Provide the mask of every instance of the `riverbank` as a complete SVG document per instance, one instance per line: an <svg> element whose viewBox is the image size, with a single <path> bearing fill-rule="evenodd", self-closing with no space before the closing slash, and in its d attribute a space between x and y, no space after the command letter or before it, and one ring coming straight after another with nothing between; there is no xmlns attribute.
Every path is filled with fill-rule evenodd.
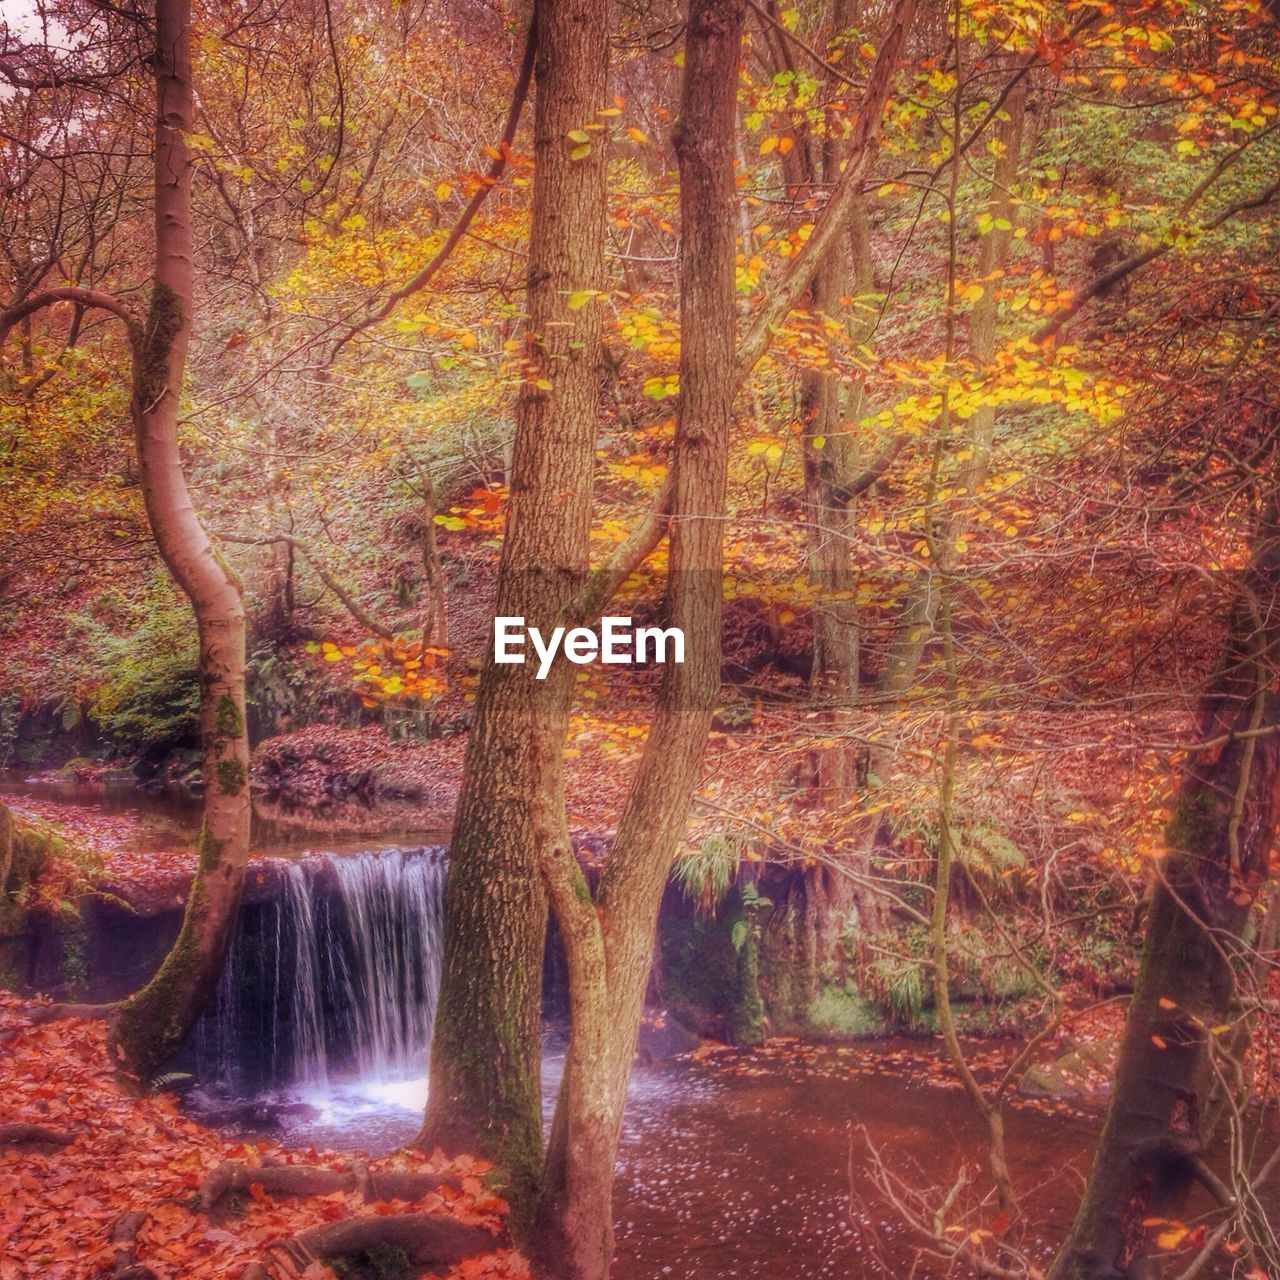
<svg viewBox="0 0 1280 1280"><path fill-rule="evenodd" d="M290 1254L287 1245L339 1222L374 1222L392 1215L432 1217L479 1234L440 1232L439 1238L476 1248L467 1262L444 1269L450 1280L526 1280L525 1260L504 1245L501 1220L506 1206L484 1184L485 1165L406 1151L367 1163L367 1173L394 1187L393 1172L432 1176L439 1185L411 1197L372 1194L315 1179L323 1194L286 1195L281 1170L320 1169L339 1176L351 1167L350 1157L312 1149L292 1151L272 1142L231 1140L190 1120L167 1094L130 1097L119 1090L109 1070L102 1025L71 1020L32 1026L14 998L0 991L0 1095L5 1098L4 1124L0 1126L0 1239L7 1241L0 1267L2 1280L84 1280L85 1276L155 1277L159 1280L215 1280L334 1275L328 1268ZM228 1163L260 1170L222 1204L212 1197L211 1175Z"/></svg>

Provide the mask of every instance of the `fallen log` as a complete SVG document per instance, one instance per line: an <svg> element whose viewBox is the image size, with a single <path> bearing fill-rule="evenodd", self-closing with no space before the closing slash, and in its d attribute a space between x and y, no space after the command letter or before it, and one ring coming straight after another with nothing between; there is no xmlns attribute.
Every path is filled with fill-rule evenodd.
<svg viewBox="0 0 1280 1280"><path fill-rule="evenodd" d="M200 1211L211 1217L216 1215L223 1200L231 1194L248 1191L251 1186L258 1183L267 1194L296 1196L321 1195L356 1189L356 1176L350 1171L298 1165L275 1165L251 1166L233 1162L223 1162L206 1176L197 1193L197 1204Z"/></svg>
<svg viewBox="0 0 1280 1280"><path fill-rule="evenodd" d="M389 1170L373 1173L361 1162L344 1169L286 1164L254 1166L233 1162L224 1162L211 1171L202 1182L196 1197L198 1209L212 1218L217 1216L227 1196L247 1191L256 1183L269 1195L300 1196L331 1194L336 1191L357 1190L366 1202L393 1200L414 1201L445 1184L449 1179L437 1174L404 1170Z"/></svg>
<svg viewBox="0 0 1280 1280"><path fill-rule="evenodd" d="M118 1007L117 1003L94 1004L88 1003L54 1003L46 1005L34 1005L24 1008L23 1013L34 1025L41 1025L60 1020L73 1019L88 1021L107 1020Z"/></svg>
<svg viewBox="0 0 1280 1280"><path fill-rule="evenodd" d="M137 1235L150 1216L146 1211L129 1211L115 1219L109 1234L109 1240L115 1247L111 1280L156 1280L154 1272L148 1267L138 1264L136 1259Z"/></svg>
<svg viewBox="0 0 1280 1280"><path fill-rule="evenodd" d="M322 1258L349 1257L380 1249L401 1249L412 1262L421 1266L450 1267L476 1255L491 1251L500 1246L499 1238L481 1228L465 1225L446 1215L416 1213L350 1218L308 1229L269 1247L283 1250L297 1265L303 1266Z"/></svg>
<svg viewBox="0 0 1280 1280"><path fill-rule="evenodd" d="M34 1145L67 1146L75 1140L75 1134L67 1131L59 1130L31 1123L17 1123L0 1126L0 1148L23 1145Z"/></svg>

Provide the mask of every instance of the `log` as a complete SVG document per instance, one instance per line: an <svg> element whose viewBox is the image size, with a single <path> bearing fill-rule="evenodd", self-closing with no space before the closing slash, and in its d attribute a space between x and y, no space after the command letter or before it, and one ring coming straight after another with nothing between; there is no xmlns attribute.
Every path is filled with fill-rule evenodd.
<svg viewBox="0 0 1280 1280"><path fill-rule="evenodd" d="M21 1145L50 1145L63 1146L68 1145L75 1140L75 1134L67 1131L57 1130L32 1123L0 1124L0 1148Z"/></svg>
<svg viewBox="0 0 1280 1280"><path fill-rule="evenodd" d="M438 1174L394 1169L375 1172L371 1171L362 1163L356 1162L352 1167L356 1186L365 1202L397 1200L415 1201L446 1184L448 1179Z"/></svg>
<svg viewBox="0 0 1280 1280"><path fill-rule="evenodd" d="M313 1166L283 1165L250 1166L234 1162L223 1162L206 1176L197 1193L197 1203L200 1211L211 1217L215 1216L223 1200L230 1194L246 1191L254 1184L260 1184L266 1193L273 1195L320 1195L355 1189L358 1180L350 1170L335 1170Z"/></svg>
<svg viewBox="0 0 1280 1280"><path fill-rule="evenodd" d="M27 1006L22 1013L36 1026L59 1020L70 1019L93 1021L108 1019L119 1005L115 1003L98 1004L80 1003L53 1003L55 1004Z"/></svg>
<svg viewBox="0 0 1280 1280"><path fill-rule="evenodd" d="M497 1249L501 1244L500 1239L484 1229L465 1225L445 1215L414 1213L351 1218L305 1230L274 1246L282 1248L300 1265L322 1258L351 1256L382 1248L401 1249L414 1263L424 1266L452 1267L468 1258Z"/></svg>
<svg viewBox="0 0 1280 1280"><path fill-rule="evenodd" d="M247 1191L253 1184L259 1184L267 1194L292 1196L323 1195L337 1191L358 1190L365 1202L396 1199L415 1201L449 1181L439 1174L401 1170L390 1170L373 1173L363 1163L355 1163L350 1169L336 1170L320 1167L296 1165L273 1165L253 1166L232 1162L224 1162L211 1171L202 1182L196 1197L199 1210L212 1218L218 1214L227 1195Z"/></svg>
<svg viewBox="0 0 1280 1280"><path fill-rule="evenodd" d="M136 1264L137 1234L150 1217L146 1211L128 1211L115 1219L109 1234L109 1240L115 1246L113 1268L111 1280L155 1280L155 1274L150 1268Z"/></svg>

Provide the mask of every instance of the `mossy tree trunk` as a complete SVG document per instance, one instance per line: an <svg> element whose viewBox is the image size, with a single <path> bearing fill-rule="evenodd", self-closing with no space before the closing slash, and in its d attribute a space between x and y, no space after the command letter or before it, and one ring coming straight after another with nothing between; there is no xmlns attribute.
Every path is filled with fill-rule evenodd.
<svg viewBox="0 0 1280 1280"><path fill-rule="evenodd" d="M52 837L17 820L5 805L0 804L0 942L21 937L27 926L27 901L31 890L48 861L53 841Z"/></svg>
<svg viewBox="0 0 1280 1280"><path fill-rule="evenodd" d="M539 682L534 664L495 666L491 653L481 676L454 828L445 904L445 960L431 1055L430 1094L419 1145L477 1152L500 1165L518 1224L529 1215L542 1170L539 1060L541 981L547 906L537 863L537 834L546 821L564 828L562 754L574 668L562 660ZM607 7L592 0L540 0L536 7L535 171L527 296L527 347L511 469L511 501L499 570L497 616L519 616L549 634L581 591L588 561L600 375L601 305L596 299L571 308L570 297L603 288L606 217L605 138L593 129L588 151L574 138L606 108Z"/></svg>
<svg viewBox="0 0 1280 1280"><path fill-rule="evenodd" d="M1076 1221L1050 1274L1053 1280L1149 1280L1162 1274L1161 1254L1148 1220L1179 1218L1197 1182L1216 1194L1219 1186L1202 1161L1208 1103L1217 1083L1215 1031L1248 1016L1239 980L1253 965L1245 940L1252 916L1265 910L1269 855L1280 818L1280 699L1276 691L1276 654L1280 639L1280 530L1274 498L1260 519L1251 562L1237 593L1221 664L1200 705L1195 747L1189 754L1166 832L1167 853L1159 862L1137 983L1126 1021L1110 1106Z"/></svg>
<svg viewBox="0 0 1280 1280"><path fill-rule="evenodd" d="M220 556L192 505L178 440L180 402L194 310L192 198L193 159L186 141L194 118L189 0L157 0L155 15L155 114L153 124L154 270L148 315L140 320L123 299L105 291L73 285L51 287L22 297L0 312L0 342L36 312L61 303L106 311L123 322L130 343L133 379L131 410L145 508L160 555L192 606L199 638L198 670L205 798L198 864L179 935L152 981L114 1012L109 1042L114 1060L124 1073L142 1080L152 1075L180 1046L217 983L236 922L243 885L250 830L249 757L245 718L245 614L239 581Z"/></svg>
<svg viewBox="0 0 1280 1280"><path fill-rule="evenodd" d="M134 382L131 406L145 507L161 556L193 607L199 636L200 719L205 795L198 870L189 894L180 933L154 978L116 1011L109 1040L115 1060L127 1074L149 1078L177 1050L216 985L235 926L243 885L250 830L249 763L245 716L245 614L239 582L215 548L191 503L179 446L179 408L194 305L192 202L193 161L186 140L194 125L189 0L158 0L156 8L154 184L156 262L149 312L143 325L132 327Z"/></svg>

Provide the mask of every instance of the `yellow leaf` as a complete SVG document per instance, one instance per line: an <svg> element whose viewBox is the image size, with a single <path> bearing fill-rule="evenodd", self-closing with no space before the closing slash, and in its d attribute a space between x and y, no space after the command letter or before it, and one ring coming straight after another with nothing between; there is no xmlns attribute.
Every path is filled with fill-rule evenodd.
<svg viewBox="0 0 1280 1280"><path fill-rule="evenodd" d="M442 181L437 186L435 192L438 201L444 201L452 194L453 190L452 186L447 182Z"/></svg>

